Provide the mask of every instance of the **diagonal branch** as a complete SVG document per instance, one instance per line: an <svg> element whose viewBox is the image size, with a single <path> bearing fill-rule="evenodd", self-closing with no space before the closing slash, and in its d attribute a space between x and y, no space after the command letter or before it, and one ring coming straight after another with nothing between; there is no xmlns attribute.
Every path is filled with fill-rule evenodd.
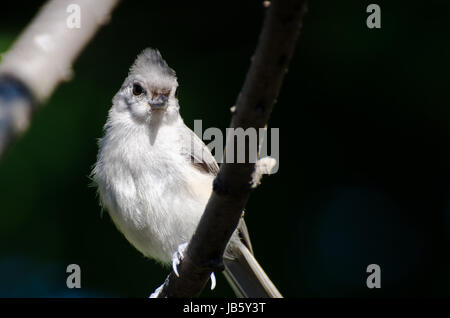
<svg viewBox="0 0 450 318"><path fill-rule="evenodd" d="M193 236L186 251L185 256L178 268L180 276L170 273L157 297L198 297L209 278L211 271L223 270L222 257L226 246L239 221L248 199L251 191L251 176L254 170L255 163L228 163L225 159L213 184L213 191L196 231ZM230 126L232 128L242 127L244 129L251 127L258 129L264 127L268 121L292 56L302 23L302 19L306 11L306 0L274 0L268 9L256 51L237 102Z"/></svg>
<svg viewBox="0 0 450 318"><path fill-rule="evenodd" d="M38 14L3 58L0 65L0 159L4 154L8 146L18 138L27 128L31 120L31 116L39 104L44 103L62 81L70 80L72 63L100 27L107 22L112 11L117 4L119 0L105 0L101 1L83 0L50 0L42 8ZM71 14L79 14L80 20L79 26L74 27L70 22Z"/></svg>

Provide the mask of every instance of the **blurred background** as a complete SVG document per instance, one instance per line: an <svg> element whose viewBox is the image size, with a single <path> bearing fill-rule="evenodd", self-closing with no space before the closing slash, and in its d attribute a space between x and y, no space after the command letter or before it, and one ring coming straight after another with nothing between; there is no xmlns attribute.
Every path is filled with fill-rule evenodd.
<svg viewBox="0 0 450 318"><path fill-rule="evenodd" d="M368 29L366 8L372 1L339 1L311 0L297 49L270 121L270 127L280 127L280 168L277 174L266 178L249 199L246 217L257 258L286 297L406 297L410 296L443 297L450 295L450 102L449 92L450 56L450 3L446 1L375 1L381 8L382 29ZM0 297L146 297L163 282L169 270L140 255L115 228L106 212L102 217L94 187L90 187L89 173L96 159L97 145L113 96L119 88L137 54L147 46L158 48L171 67L177 71L181 112L187 125L193 128L193 119L203 119L203 129L213 127L226 128L230 120L229 109L236 101L253 53L264 15L262 1L189 2L141 1L122 1L116 9L109 24L102 28L75 63L73 80L60 86L45 106L36 114L31 127L0 163ZM44 1L31 1L19 6L16 1L2 1L0 16L0 53L7 51ZM66 267L73 262L81 267L81 289L67 289L66 284ZM366 288L366 268L370 263L381 266L381 289ZM221 275L216 290L203 292L206 297L234 296Z"/></svg>

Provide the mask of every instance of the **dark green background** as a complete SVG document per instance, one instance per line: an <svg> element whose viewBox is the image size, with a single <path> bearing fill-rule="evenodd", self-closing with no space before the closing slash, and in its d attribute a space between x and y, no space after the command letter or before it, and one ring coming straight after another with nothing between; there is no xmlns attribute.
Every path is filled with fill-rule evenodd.
<svg viewBox="0 0 450 318"><path fill-rule="evenodd" d="M280 168L277 174L267 178L251 197L246 216L257 258L285 296L305 297L354 296L450 296L450 242L450 104L449 92L450 56L449 30L450 6L449 1L377 1L382 11L382 29L372 30L366 27L366 7L371 1L317 1L311 1L297 49L270 121L270 127L280 127ZM146 297L163 281L169 270L140 255L115 228L106 213L102 218L94 188L89 187L88 175L96 159L96 139L100 137L112 97L121 85L134 58L145 47L157 47L179 77L181 113L188 126L193 127L193 119L203 119L203 127L226 128L230 120L229 109L234 103L242 85L263 19L262 1L189 2L188 1L123 1L115 11L109 24L101 30L75 63L73 80L60 86L48 102L37 113L29 130L0 163L0 297L95 296ZM0 16L0 52L6 51L34 15L42 1L27 1L26 6L14 1L2 1ZM381 265L382 289L370 291L366 286L366 266L373 263ZM72 263L81 265L82 289L66 289L66 266ZM215 292L205 291L205 296L232 296L231 290L220 276Z"/></svg>

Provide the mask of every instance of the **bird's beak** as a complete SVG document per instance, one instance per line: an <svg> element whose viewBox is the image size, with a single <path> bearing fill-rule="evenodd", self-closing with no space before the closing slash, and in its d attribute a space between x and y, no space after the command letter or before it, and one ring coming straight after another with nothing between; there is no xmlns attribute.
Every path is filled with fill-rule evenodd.
<svg viewBox="0 0 450 318"><path fill-rule="evenodd" d="M167 103L167 97L161 94L161 95L156 96L155 98L151 98L148 102L148 103L153 111L154 110L164 109Z"/></svg>

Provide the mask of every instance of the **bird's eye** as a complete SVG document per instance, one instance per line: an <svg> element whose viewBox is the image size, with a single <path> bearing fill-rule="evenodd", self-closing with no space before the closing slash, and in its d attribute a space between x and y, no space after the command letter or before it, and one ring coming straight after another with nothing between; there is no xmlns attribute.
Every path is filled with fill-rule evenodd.
<svg viewBox="0 0 450 318"><path fill-rule="evenodd" d="M136 83L133 86L133 94L137 96L142 94L144 91L144 90L141 85L140 85Z"/></svg>

